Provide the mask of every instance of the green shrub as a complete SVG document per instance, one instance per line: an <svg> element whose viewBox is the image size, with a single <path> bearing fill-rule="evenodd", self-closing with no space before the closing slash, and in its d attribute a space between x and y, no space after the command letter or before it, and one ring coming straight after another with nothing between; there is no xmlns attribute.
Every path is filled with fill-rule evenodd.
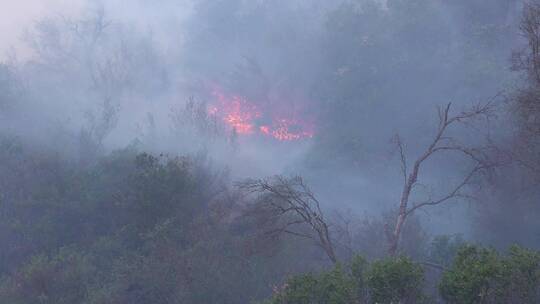
<svg viewBox="0 0 540 304"><path fill-rule="evenodd" d="M495 250L472 245L466 245L459 250L453 266L444 273L440 286L441 297L450 303L470 304L475 303L538 303L539 299L540 265L540 255L536 252L516 246L511 247L507 256L501 256Z"/></svg>
<svg viewBox="0 0 540 304"><path fill-rule="evenodd" d="M91 264L88 258L81 254L70 249L61 249L59 253L53 257L48 257L44 255L38 255L34 256L17 272L9 278L6 278L0 285L0 294L3 300L2 303L10 303L15 304L20 303L59 304L82 303L86 298L90 287L95 283L96 275L96 270Z"/></svg>
<svg viewBox="0 0 540 304"><path fill-rule="evenodd" d="M290 279L286 283L273 299L268 302L270 304L311 304L315 303L338 304L347 304L355 302L356 294L356 282L352 276L347 273L338 265L332 270L327 272L323 272L319 274L306 274L294 277Z"/></svg>
<svg viewBox="0 0 540 304"><path fill-rule="evenodd" d="M413 263L410 259L402 257L398 258L390 258L372 263L371 265L361 257L357 256L351 262L348 269L344 270L342 266L338 265L334 269L318 274L307 274L294 277L288 280L280 290L276 290L276 294L266 304L331 304L372 303L419 303L423 298L422 292L423 276L423 271L420 265Z"/></svg>
<svg viewBox="0 0 540 304"><path fill-rule="evenodd" d="M540 303L540 252L530 250L517 246L512 246L507 257L502 261L503 273L503 277L505 281L502 286L506 286L505 294L508 301L523 303Z"/></svg>
<svg viewBox="0 0 540 304"><path fill-rule="evenodd" d="M368 288L370 297L373 303L419 303L423 298L422 291L422 287L424 279L424 273L421 266L413 262L409 258L403 257L396 258L388 258L374 262L371 266L366 274L366 281Z"/></svg>
<svg viewBox="0 0 540 304"><path fill-rule="evenodd" d="M482 303L495 292L495 284L502 274L498 255L496 251L471 245L464 246L459 250L451 269L443 274L440 290L441 296L450 303L460 303L464 304L473 303Z"/></svg>

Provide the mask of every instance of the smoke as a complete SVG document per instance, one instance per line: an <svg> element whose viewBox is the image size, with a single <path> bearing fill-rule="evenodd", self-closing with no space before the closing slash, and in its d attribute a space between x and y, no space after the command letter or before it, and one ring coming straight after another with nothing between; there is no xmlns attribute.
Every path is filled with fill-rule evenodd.
<svg viewBox="0 0 540 304"><path fill-rule="evenodd" d="M391 140L397 132L401 135L412 160L428 143L437 125L436 106L452 101L456 112L516 84L516 77L508 70L510 54L516 43L518 5L511 1L493 1L487 10L483 1L322 1L255 1L239 0L129 1L43 1L10 2L0 16L0 33L4 46L14 46L15 59L5 61L6 83L16 83L20 87L6 102L0 123L5 129L46 150L59 152L68 157L85 159L130 145L145 151L170 154L205 153L221 165L229 167L235 178L253 177L277 174L303 174L330 209L350 208L356 213L376 214L394 207L399 198L402 183L397 155ZM423 219L433 232L469 232L470 209L458 207L437 208ZM433 161L423 174L423 183L435 185L435 191L442 191L462 173L460 161L451 157ZM480 136L465 129L451 131L466 142L476 142ZM502 131L490 126L496 137Z"/></svg>

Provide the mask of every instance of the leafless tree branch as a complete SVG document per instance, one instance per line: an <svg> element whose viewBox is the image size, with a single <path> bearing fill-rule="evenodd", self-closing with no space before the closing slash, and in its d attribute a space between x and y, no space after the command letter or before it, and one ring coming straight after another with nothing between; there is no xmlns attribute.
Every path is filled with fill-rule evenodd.
<svg viewBox="0 0 540 304"><path fill-rule="evenodd" d="M399 134L396 134L394 141L398 149L400 156L400 160L401 170L405 183L407 180L408 169L407 166L407 159L404 151L404 147L403 143Z"/></svg>
<svg viewBox="0 0 540 304"><path fill-rule="evenodd" d="M328 257L333 263L337 263L337 258L335 252L333 243L330 236L329 227L325 219L318 200L300 176L289 178L277 175L270 178L262 179L250 179L236 184L244 193L259 194L259 200L274 211L278 217L286 221L278 229L274 229L271 233L285 233L312 239L323 249ZM306 225L311 228L312 234L306 234L289 229L296 225Z"/></svg>
<svg viewBox="0 0 540 304"><path fill-rule="evenodd" d="M498 165L497 163L490 160L489 153L491 147L485 146L478 148L472 148L460 145L456 139L446 134L450 127L459 123L465 123L472 120L482 118L488 119L493 115L494 105L495 98L484 104L478 104L467 110L454 115L450 114L452 104L448 103L443 107L439 107L437 112L439 121L435 135L427 147L414 162L410 171L407 171L407 161L405 157L404 145L398 135L395 142L400 152L400 156L401 170L404 175L405 180L400 200L398 216L392 233L387 233L390 245L389 252L392 256L396 254L402 229L407 217L419 209L428 206L435 206L456 198L469 198L470 196L462 193L462 190L469 185L474 176L483 171L488 170ZM411 194L418 183L419 174L423 165L436 154L444 152L457 152L473 163L472 169L466 174L456 186L445 195L435 200L431 199L409 206L409 201Z"/></svg>

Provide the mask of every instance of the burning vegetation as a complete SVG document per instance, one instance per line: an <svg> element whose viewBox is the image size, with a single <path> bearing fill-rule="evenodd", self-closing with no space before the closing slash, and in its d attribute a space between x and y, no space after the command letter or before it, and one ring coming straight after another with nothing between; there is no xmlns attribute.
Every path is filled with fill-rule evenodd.
<svg viewBox="0 0 540 304"><path fill-rule="evenodd" d="M227 128L240 135L247 136L252 136L256 135L273 138L280 141L293 141L311 138L314 136L314 126L312 119L302 118L301 115L307 115L293 107L281 109L282 106L263 107L258 103L254 102L243 96L225 93L221 88L214 88L211 93L213 101L208 108L208 113L219 120L223 121Z"/></svg>
<svg viewBox="0 0 540 304"><path fill-rule="evenodd" d="M134 0L123 6L121 0L25 0L4 2L3 11L16 22L0 22L0 33L22 29L23 43L6 52L0 62L0 303L27 304L81 303L86 304L221 304L230 303L293 304L540 303L540 4L540 0L289 0L206 0L162 1ZM26 25L18 18L40 13L45 6L50 13ZM56 13L53 2L71 3ZM12 45L2 37L0 48Z"/></svg>

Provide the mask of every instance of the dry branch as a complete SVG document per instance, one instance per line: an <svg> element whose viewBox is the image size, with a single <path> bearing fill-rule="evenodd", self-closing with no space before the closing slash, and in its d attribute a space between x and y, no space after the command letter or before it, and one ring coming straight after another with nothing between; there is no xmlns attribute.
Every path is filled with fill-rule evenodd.
<svg viewBox="0 0 540 304"><path fill-rule="evenodd" d="M329 226L326 222L318 200L300 176L289 178L281 176L274 176L274 177L263 179L249 179L238 184L238 187L246 193L259 194L258 200L264 204L273 211L276 217L282 220L277 228L267 231L268 234L289 234L306 238L313 240L322 248L328 257L333 263L337 263L337 259L329 231ZM296 229L297 226L308 226L311 233L305 233Z"/></svg>
<svg viewBox="0 0 540 304"><path fill-rule="evenodd" d="M482 171L486 171L498 165L490 159L489 153L494 147L486 146L478 148L473 148L462 145L460 145L456 139L447 135L449 128L454 125L460 123L466 123L472 120L482 118L489 119L493 114L494 107L493 100L485 104L475 106L454 116L450 115L451 103L443 107L438 107L438 113L439 121L435 135L427 147L414 162L410 170L408 168L408 161L405 152L404 145L398 134L395 139L400 155L401 172L404 178L404 184L399 204L399 211L393 231L389 231L388 236L390 245L389 250L390 255L396 255L403 226L408 216L412 214L419 209L428 206L435 206L457 198L471 198L470 195L463 193L464 188L468 186L473 178ZM420 171L423 165L436 154L444 152L452 152L457 153L472 162L472 167L463 177L460 182L451 189L447 194L435 199L430 198L425 201L411 205L409 201L412 192L417 185Z"/></svg>

